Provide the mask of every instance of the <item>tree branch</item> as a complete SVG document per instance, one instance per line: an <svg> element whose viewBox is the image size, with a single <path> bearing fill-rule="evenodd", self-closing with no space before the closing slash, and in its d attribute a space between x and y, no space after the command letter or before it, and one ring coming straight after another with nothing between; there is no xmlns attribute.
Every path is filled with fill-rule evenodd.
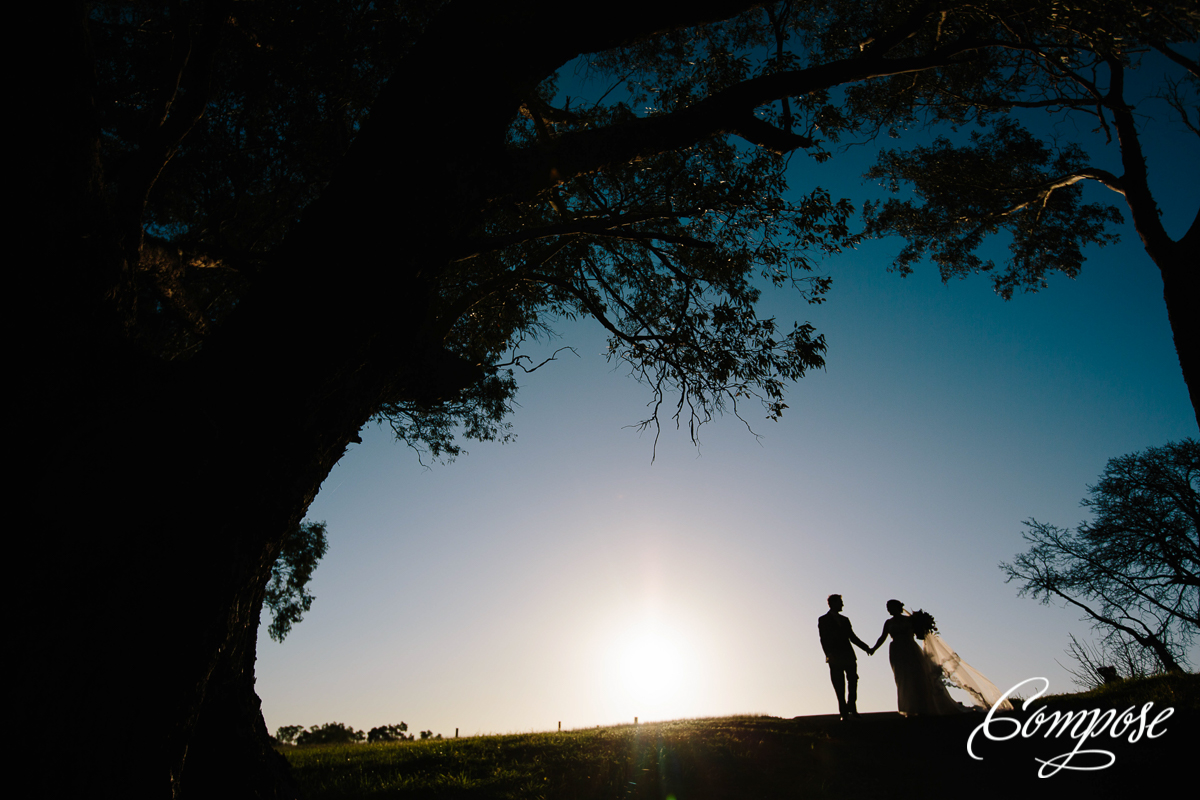
<svg viewBox="0 0 1200 800"><path fill-rule="evenodd" d="M1172 48L1164 42L1160 40L1152 40L1149 44L1165 56L1182 67L1194 76L1200 77L1200 63L1196 60L1188 58Z"/></svg>
<svg viewBox="0 0 1200 800"><path fill-rule="evenodd" d="M1030 188L1035 192L1035 198L1012 207L1007 210L996 215L996 217L1010 216L1040 200L1044 206L1049 197L1055 190L1067 187L1084 180L1095 180L1118 194L1125 195L1122 180L1110 172L1097 168L1089 168L1065 175Z"/></svg>
<svg viewBox="0 0 1200 800"><path fill-rule="evenodd" d="M876 55L851 58L803 69L755 77L716 93L684 109L603 128L571 132L558 137L552 147L529 147L511 154L509 170L486 190L493 201L501 198L528 199L575 176L601 169L610 164L632 161L699 141L714 134L747 132L749 141L758 138L786 152L807 142L806 137L788 135L761 121L749 122L755 109L784 97L799 96L849 83L931 69L952 63L954 59L979 47L974 40L959 40L922 56L888 59Z"/></svg>
<svg viewBox="0 0 1200 800"><path fill-rule="evenodd" d="M1149 187L1146 163L1132 111L1124 102L1124 68L1118 60L1110 57L1107 61L1111 71L1111 87L1104 104L1113 115L1115 127L1117 131L1124 174L1122 178L1127 203L1133 217L1134 224L1149 255L1161 268L1167 259L1166 250L1173 244L1162 225L1157 206Z"/></svg>
<svg viewBox="0 0 1200 800"><path fill-rule="evenodd" d="M739 136L752 144L762 147L779 155L784 155L793 150L811 148L817 143L814 139L781 129L750 114L729 126L729 132Z"/></svg>

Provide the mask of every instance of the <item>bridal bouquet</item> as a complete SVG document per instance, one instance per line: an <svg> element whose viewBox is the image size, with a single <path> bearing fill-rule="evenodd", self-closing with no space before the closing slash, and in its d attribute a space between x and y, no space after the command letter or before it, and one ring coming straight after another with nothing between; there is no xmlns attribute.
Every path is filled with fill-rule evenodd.
<svg viewBox="0 0 1200 800"><path fill-rule="evenodd" d="M938 631L934 617L929 613L923 610L919 609L911 613L911 618L913 630L916 637L923 640L927 634Z"/></svg>

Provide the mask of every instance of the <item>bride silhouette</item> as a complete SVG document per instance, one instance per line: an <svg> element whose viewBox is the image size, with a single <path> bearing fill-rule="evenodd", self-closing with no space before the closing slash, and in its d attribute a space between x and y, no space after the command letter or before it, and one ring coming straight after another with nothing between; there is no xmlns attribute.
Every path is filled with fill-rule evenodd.
<svg viewBox="0 0 1200 800"><path fill-rule="evenodd" d="M922 611L914 615L907 613L899 600L889 600L886 608L892 616L885 622L882 634L869 652L873 654L890 635L892 640L889 650L889 658L896 682L898 712L904 716L956 714L970 709L956 702L949 694L943 682L943 677L968 693L974 705L986 710L1001 699L1001 692L981 674L967 664L938 636L932 616ZM1006 698L1000 704L1000 709L1011 710L1012 706ZM924 650L917 643L916 638L924 639Z"/></svg>

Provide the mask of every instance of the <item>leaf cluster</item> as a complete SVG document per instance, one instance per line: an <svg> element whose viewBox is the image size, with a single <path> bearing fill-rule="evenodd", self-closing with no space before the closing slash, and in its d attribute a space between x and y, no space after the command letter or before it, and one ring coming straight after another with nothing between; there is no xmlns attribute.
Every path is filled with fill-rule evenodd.
<svg viewBox="0 0 1200 800"><path fill-rule="evenodd" d="M327 551L326 522L304 522L284 540L281 552L272 567L270 580L265 590L264 605L271 611L272 619L268 631L273 641L282 642L294 625L302 620L303 614L310 609L314 596L307 587L319 561Z"/></svg>
<svg viewBox="0 0 1200 800"><path fill-rule="evenodd" d="M867 236L900 235L906 242L890 268L907 276L915 264L927 258L939 266L943 281L978 273L994 273L994 290L1008 300L1017 288L1032 292L1045 287L1047 274L1056 270L1074 278L1084 262L1083 248L1092 244L1104 246L1119 239L1107 226L1122 223L1122 215L1115 206L1082 202L1082 185L1067 182L1088 166L1088 155L1075 143L1051 149L1011 118L1000 118L987 131L971 131L968 144L957 145L942 135L931 144L904 151L886 150L865 177L880 180L891 192L899 192L903 184L911 185L918 199L865 203L863 213ZM1001 232L1008 233L1010 258L1001 270L977 252L987 239Z"/></svg>
<svg viewBox="0 0 1200 800"><path fill-rule="evenodd" d="M761 400L770 419L783 412L782 386L823 363L824 340L805 324L781 331L775 320L757 318L754 308L764 284L792 287L811 303L822 303L831 281L812 274L814 254L833 254L858 243L848 224L854 207L819 187L797 200L786 199L785 158L762 148L747 148L722 135L711 135L684 147L650 154L571 177L527 202L492 209L474 245L481 250L457 261L445 274L458 293L451 301L472 310L469 314L443 312L457 320L448 341L477 341L476 320L513 333L494 339L510 342L552 333L544 318L593 316L609 331L609 357L652 388L651 415L643 424L658 426L664 399L673 393L677 399L669 415L692 429L751 396ZM544 85L509 133L513 148L559 147L576 132L610 128L674 112L754 75L780 68L778 62L752 69L749 58L732 58L734 48L760 44L766 31L756 18L742 17L725 24L665 34L587 59L590 79L624 99L607 105L568 97L564 109L547 108L553 90ZM675 69L682 58L688 70Z"/></svg>

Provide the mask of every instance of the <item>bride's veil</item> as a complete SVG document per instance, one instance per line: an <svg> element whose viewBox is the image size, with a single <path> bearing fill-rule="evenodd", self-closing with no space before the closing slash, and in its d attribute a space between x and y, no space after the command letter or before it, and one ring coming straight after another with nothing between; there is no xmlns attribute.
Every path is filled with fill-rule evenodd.
<svg viewBox="0 0 1200 800"><path fill-rule="evenodd" d="M989 710L1003 695L998 688L980 673L960 658L938 634L929 631L924 638L924 650L926 655L954 685L968 693L976 706ZM999 705L999 710L1012 710L1014 706L1005 698Z"/></svg>

